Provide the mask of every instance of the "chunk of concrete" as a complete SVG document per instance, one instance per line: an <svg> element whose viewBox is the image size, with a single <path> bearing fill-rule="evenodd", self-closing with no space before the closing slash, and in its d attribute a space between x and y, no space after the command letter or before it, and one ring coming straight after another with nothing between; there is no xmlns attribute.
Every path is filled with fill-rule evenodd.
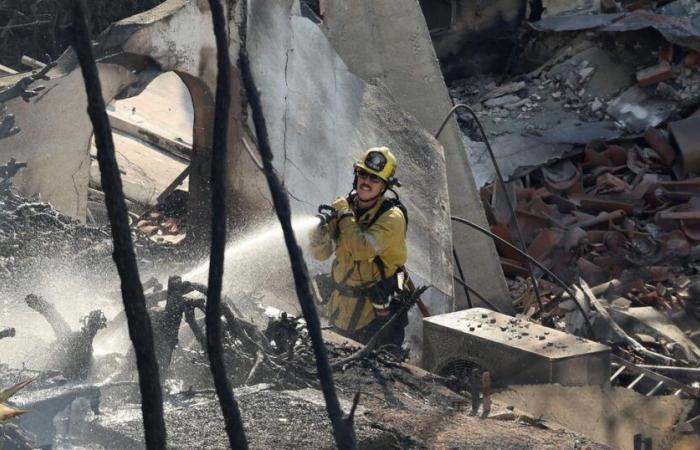
<svg viewBox="0 0 700 450"><path fill-rule="evenodd" d="M175 72L168 72L156 77L139 95L123 99L116 100L108 107L111 116L115 116L141 126L155 134L184 144L192 147L194 114L191 96L181 79Z"/></svg>
<svg viewBox="0 0 700 450"><path fill-rule="evenodd" d="M638 434L652 439L654 448L665 449L672 448L673 443L680 438L676 426L689 412L692 402L675 396L657 396L647 397L634 391L622 388L604 388L597 386L568 387L555 384L533 385L514 386L505 391L494 394L494 401L513 406L531 416L554 422L568 429L585 435L594 440L622 450L634 450L634 436Z"/></svg>
<svg viewBox="0 0 700 450"><path fill-rule="evenodd" d="M155 147L137 138L115 130L113 136L118 164L122 173L122 181L124 194L127 199L145 206L155 206L159 196L187 166L187 162ZM92 159L90 170L90 187L101 188L100 172L96 159ZM185 180L179 189L187 190L189 181ZM96 148L91 147L91 155L96 156Z"/></svg>
<svg viewBox="0 0 700 450"><path fill-rule="evenodd" d="M677 108L676 102L664 99L653 97L649 91L637 86L632 86L617 97L608 106L607 113L626 125L627 129L631 132L641 132L650 127L655 127L668 119Z"/></svg>
<svg viewBox="0 0 700 450"><path fill-rule="evenodd" d="M546 73L550 77L565 79L570 72L579 68L584 61L590 66L596 68L592 75L585 85L587 93L594 97L606 98L611 96L630 86L634 80L634 68L629 67L619 61L614 60L609 53L598 47L594 46L586 49L575 55L565 61L554 66Z"/></svg>

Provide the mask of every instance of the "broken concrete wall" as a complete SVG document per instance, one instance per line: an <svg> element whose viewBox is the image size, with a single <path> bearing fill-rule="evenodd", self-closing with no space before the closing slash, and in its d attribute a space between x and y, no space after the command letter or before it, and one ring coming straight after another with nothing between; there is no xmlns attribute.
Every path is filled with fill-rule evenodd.
<svg viewBox="0 0 700 450"><path fill-rule="evenodd" d="M213 96L216 80L216 53L207 1L170 0L153 9L118 22L106 30L99 38L95 52L101 68L110 67L110 72L101 71L104 98L107 103L131 86L145 86L153 77L153 71L177 73L186 85L192 98L194 113L192 164L189 187L190 239L196 243L206 241L209 228L208 165L213 123ZM19 97L7 104L8 112L15 115L17 123L36 124L11 137L0 141L0 155L4 160L13 157L21 161L29 160L29 168L16 178L19 189L24 195L37 195L53 204L58 210L84 221L89 169L89 139L93 131L87 116L83 80L71 49L61 59L60 72L56 68L53 80L34 84L44 84L48 88L26 105ZM239 83L235 69L232 75L233 92L229 129L229 149L239 145L241 133ZM233 60L237 59L239 40L234 36L229 47ZM240 15L231 13L232 27L236 28ZM2 81L7 83L15 77L6 77Z"/></svg>
<svg viewBox="0 0 700 450"><path fill-rule="evenodd" d="M385 86L367 84L346 66L318 25L298 14L297 1L256 0L249 5L248 45L253 70L262 100L275 159L274 165L287 187L295 214L314 214L319 203L331 203L335 197L348 194L352 185L352 164L366 148L384 144L393 149L399 161L397 176L404 183L399 191L408 209L409 221L408 233L409 259L407 266L419 284L433 285L428 301L432 312L443 312L451 309L451 239L445 163L441 146L418 121L402 109ZM272 212L265 180L246 150L235 154L238 171L234 182L237 198L236 205L249 217L265 211ZM418 339L420 335L420 321L413 321L417 330L408 333ZM287 308L297 309L296 300L292 297ZM279 278L291 280L289 276L279 274ZM321 266L312 265L312 270L320 270Z"/></svg>
<svg viewBox="0 0 700 450"><path fill-rule="evenodd" d="M325 2L323 29L350 70L371 85L385 84L400 106L416 118L424 128L432 133L436 131L452 106L420 6L416 0L400 2L388 0L359 2L351 5L343 1L329 0ZM510 300L501 267L498 263L493 242L477 232L459 226L453 230L453 245L462 259L466 281L503 311L511 311ZM486 220L462 142L462 138L456 120L452 118L440 137L446 163L451 215L456 215L486 226ZM455 308L465 309L469 304L462 288L455 290ZM415 180L425 192L426 172L417 175Z"/></svg>
<svg viewBox="0 0 700 450"><path fill-rule="evenodd" d="M180 76L190 92L194 111L193 141L189 187L188 239L195 243L207 242L209 230L209 206L208 183L210 168L208 163L211 146L214 103L213 96L216 84L216 51L208 2L200 0L169 0L153 9L121 21L109 28L100 39L101 49L112 54L115 48L129 57L137 54L139 59L154 61L162 72L173 71ZM232 100L229 121L229 148L232 152L240 143L241 131L240 108L240 85L235 68L232 72ZM236 61L240 44L236 33L232 33L229 48L232 61ZM240 19L239 8L229 16L231 29L237 29ZM225 7L240 8L240 2L225 1ZM236 169L229 165L228 172L232 173ZM136 60L128 63L136 65Z"/></svg>
<svg viewBox="0 0 700 450"><path fill-rule="evenodd" d="M0 140L0 161L5 162L11 158L28 163L28 167L14 178L14 183L20 192L29 196L38 195L42 200L47 201L60 211L83 221L86 213L88 180L90 164L88 151L92 128L86 113L87 102L81 73L76 69L73 54L69 52L58 61L59 65L48 73L49 80L37 82L33 87L41 84L45 89L27 102L17 97L5 103L8 113L14 115L18 133ZM99 64L104 98L111 99L134 80L126 68L111 64ZM27 74L20 74L2 78L0 88L13 85Z"/></svg>

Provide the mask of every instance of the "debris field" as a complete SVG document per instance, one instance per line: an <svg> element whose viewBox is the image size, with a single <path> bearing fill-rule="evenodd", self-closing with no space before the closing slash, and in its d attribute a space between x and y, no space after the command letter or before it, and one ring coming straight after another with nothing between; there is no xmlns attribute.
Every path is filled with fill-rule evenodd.
<svg viewBox="0 0 700 450"><path fill-rule="evenodd" d="M350 10L338 0L161 1L83 2L0 0L0 449L56 448L166 448L184 448L229 448L242 441L250 448L700 449L700 3L691 1L506 1L475 5L465 0L414 2L398 15L392 0L363 1L365 9ZM341 169L374 139L398 146L410 220L408 269L419 286L403 299L410 318L404 347L398 352L354 342L329 327L309 273L329 268L305 261L302 219L311 224L318 200L346 188ZM53 137L37 144L38 131L70 119L48 101L75 99L77 89L90 101L89 121L76 119L75 132L56 131L56 142L69 142L89 125L85 149L47 150ZM264 254L275 238L290 258ZM41 183L53 172L66 183L58 190ZM347 152L319 148L350 139ZM271 222L282 225L277 235L260 231ZM430 189L414 185L429 177Z"/></svg>

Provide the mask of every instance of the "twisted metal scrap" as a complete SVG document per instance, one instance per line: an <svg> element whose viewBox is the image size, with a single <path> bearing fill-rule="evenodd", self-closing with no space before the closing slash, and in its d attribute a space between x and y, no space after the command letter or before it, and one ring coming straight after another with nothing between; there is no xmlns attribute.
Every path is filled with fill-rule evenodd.
<svg viewBox="0 0 700 450"><path fill-rule="evenodd" d="M140 280L128 220L128 215L123 193L122 184L116 159L110 124L107 116L96 63L92 51L88 28L85 17L85 7L84 0L73 0L72 7L74 22L74 43L84 79L88 102L87 110L93 125L102 185L114 243L113 257L120 277L123 301L128 323L129 333L134 346L142 400L142 411L146 445L147 449L166 449L166 432L163 414L162 393L150 318L147 312L143 290Z"/></svg>
<svg viewBox="0 0 700 450"><path fill-rule="evenodd" d="M225 14L220 0L209 0L217 49L217 63L218 67L214 124L214 130L210 181L212 210L211 247L206 309L206 328L207 350L217 395L225 422L230 446L234 449L247 449L248 446L239 409L227 377L223 356L223 349L221 331L221 295L226 239L225 179L229 106L231 101L230 62L228 51L228 37Z"/></svg>

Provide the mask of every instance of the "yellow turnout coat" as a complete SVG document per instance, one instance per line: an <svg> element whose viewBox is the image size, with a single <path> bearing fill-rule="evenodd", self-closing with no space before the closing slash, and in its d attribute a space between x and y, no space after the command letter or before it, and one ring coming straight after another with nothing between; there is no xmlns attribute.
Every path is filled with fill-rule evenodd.
<svg viewBox="0 0 700 450"><path fill-rule="evenodd" d="M380 209L385 197L381 197L373 207L363 213L361 217L357 217L357 208L355 204L348 205L354 214L334 220L327 225L316 229L311 233L311 252L313 257L322 261L327 259L335 252L332 273L335 283L350 288L362 288L371 286L382 280L381 272L374 260L379 255L384 265L385 276L390 279L399 268L405 264L407 258L406 237L407 222L401 209L395 206L386 211L368 228L369 224ZM365 327L375 318L375 307L368 297L358 298L341 294L336 287L332 293L327 306L331 324L350 333Z"/></svg>

